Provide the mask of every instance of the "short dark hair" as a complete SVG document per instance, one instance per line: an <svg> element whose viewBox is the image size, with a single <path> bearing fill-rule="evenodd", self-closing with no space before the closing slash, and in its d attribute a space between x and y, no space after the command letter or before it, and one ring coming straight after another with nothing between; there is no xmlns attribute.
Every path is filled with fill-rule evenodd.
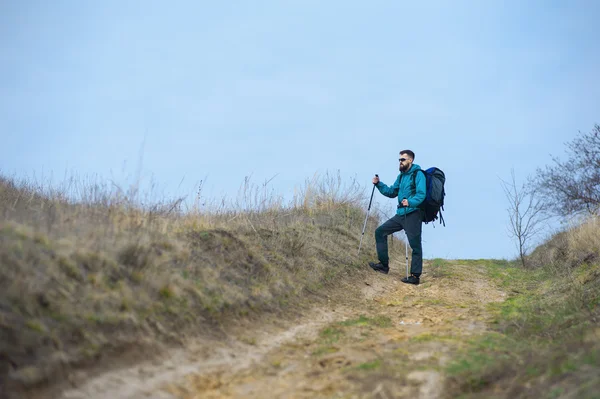
<svg viewBox="0 0 600 399"><path fill-rule="evenodd" d="M413 151L409 150L402 150L401 152L400 150L400 155L404 154L408 155L413 161L415 159L415 155Z"/></svg>

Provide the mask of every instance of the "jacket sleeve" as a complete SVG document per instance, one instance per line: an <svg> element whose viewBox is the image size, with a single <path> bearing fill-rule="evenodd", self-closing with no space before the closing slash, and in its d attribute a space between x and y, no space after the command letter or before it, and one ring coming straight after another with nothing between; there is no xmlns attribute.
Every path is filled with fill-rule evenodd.
<svg viewBox="0 0 600 399"><path fill-rule="evenodd" d="M390 187L389 187L380 181L376 186L381 194L385 196L390 198L394 198L398 196L400 180L400 175L399 175L396 180L394 184Z"/></svg>
<svg viewBox="0 0 600 399"><path fill-rule="evenodd" d="M415 208L419 206L424 200L426 196L426 180L424 172L420 173L416 171L415 182L416 189L414 195L408 198L407 197L409 207Z"/></svg>

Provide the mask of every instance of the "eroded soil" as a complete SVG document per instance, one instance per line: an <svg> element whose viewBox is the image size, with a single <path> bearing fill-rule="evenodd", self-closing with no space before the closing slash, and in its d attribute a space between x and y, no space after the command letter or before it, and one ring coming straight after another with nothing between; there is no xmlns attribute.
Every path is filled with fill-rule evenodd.
<svg viewBox="0 0 600 399"><path fill-rule="evenodd" d="M506 295L491 282L484 267L449 262L422 276L422 284L418 286L406 285L400 282L403 270L402 265L395 265L388 276L373 272L365 275L364 281L356 281L343 287L323 305L294 320L274 320L259 326L251 323L237 327L226 339L196 342L185 350L172 351L169 358L127 369L103 374L78 387L64 392L62 398L364 398L443 398L445 384L442 370L465 337L485 331L487 318L486 305L491 302L502 301Z"/></svg>

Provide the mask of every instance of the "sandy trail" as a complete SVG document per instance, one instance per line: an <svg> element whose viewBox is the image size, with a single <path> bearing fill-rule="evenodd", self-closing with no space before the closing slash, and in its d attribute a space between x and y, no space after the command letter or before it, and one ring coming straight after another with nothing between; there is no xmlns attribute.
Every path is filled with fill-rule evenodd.
<svg viewBox="0 0 600 399"><path fill-rule="evenodd" d="M81 386L64 392L62 398L296 398L443 398L444 376L437 370L451 359L453 349L462 337L481 332L486 328L486 303L504 300L505 294L491 283L484 268L451 263L446 270L424 275L420 287L400 283L399 265L387 276L373 272L361 283L355 283L330 300L328 305L311 311L286 327L281 325L255 326L246 331L242 328L221 342L199 341L184 350L171 351L169 358L99 375Z"/></svg>
<svg viewBox="0 0 600 399"><path fill-rule="evenodd" d="M129 368L106 372L78 387L62 392L61 399L78 399L91 398L102 399L125 398L172 398L173 395L160 388L167 383L178 380L187 375L209 373L225 368L232 372L246 368L259 361L270 351L287 342L302 337L309 337L322 326L335 320L335 312L315 310L298 324L286 330L278 331L274 328L261 331L252 336L235 337L231 336L224 340L198 340L184 349L179 349L168 352L160 359L143 363Z"/></svg>

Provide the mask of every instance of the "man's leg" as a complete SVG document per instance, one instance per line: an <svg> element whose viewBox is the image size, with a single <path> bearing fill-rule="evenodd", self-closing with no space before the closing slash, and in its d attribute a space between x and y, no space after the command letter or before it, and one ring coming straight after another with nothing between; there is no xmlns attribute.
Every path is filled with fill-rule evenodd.
<svg viewBox="0 0 600 399"><path fill-rule="evenodd" d="M422 258L423 260L422 251L422 216L420 211L415 211L406 215L406 225L405 227L409 242L409 244L412 250L411 274L417 277L421 276L422 270Z"/></svg>
<svg viewBox="0 0 600 399"><path fill-rule="evenodd" d="M389 266L388 243L387 236L403 229L402 219L397 215L396 215L390 219L377 228L375 231L376 248L378 256L379 261L385 266Z"/></svg>

